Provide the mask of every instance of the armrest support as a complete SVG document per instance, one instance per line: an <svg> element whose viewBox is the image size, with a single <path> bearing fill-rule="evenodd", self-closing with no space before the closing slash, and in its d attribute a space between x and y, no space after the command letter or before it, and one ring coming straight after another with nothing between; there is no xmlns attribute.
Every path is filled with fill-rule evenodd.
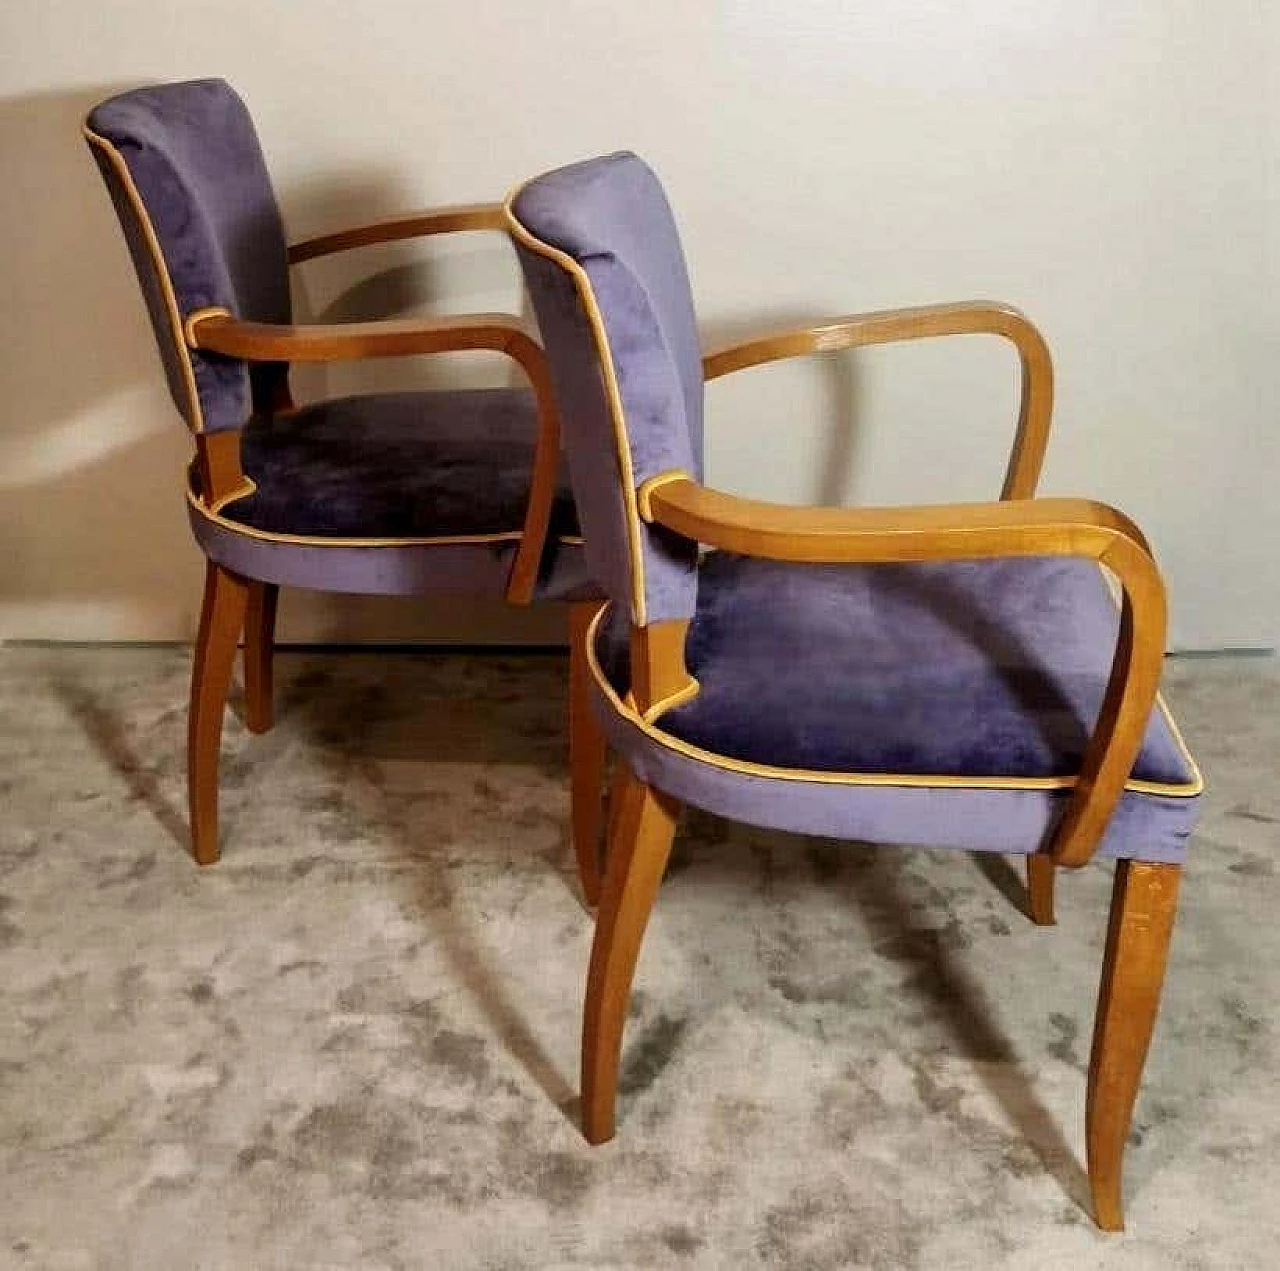
<svg viewBox="0 0 1280 1271"><path fill-rule="evenodd" d="M307 239L289 246L288 259L290 265L364 246L445 233L492 230L506 232L502 204L476 203L428 210L384 219Z"/></svg>
<svg viewBox="0 0 1280 1271"><path fill-rule="evenodd" d="M1081 770L1049 850L1057 864L1075 868L1089 861L1123 791L1139 752L1157 692L1165 648L1166 602L1163 582L1142 534L1125 515L1101 503L1076 499L1022 500L983 504L878 509L794 508L742 499L703 487L678 472L653 477L637 491L641 517L694 539L745 554L798 562L869 563L1052 555L1089 557L1107 568L1117 579L1122 591L1119 634L1104 700L1082 761Z"/></svg>
<svg viewBox="0 0 1280 1271"><path fill-rule="evenodd" d="M990 334L1005 337L1017 347L1021 368L1021 400L1018 426L1001 496L1005 499L1024 499L1034 496L1048 439L1052 411L1053 377L1051 356L1043 338L1033 324L1015 308L1000 303L977 301L888 310L849 316L811 326L770 333L708 353L703 359L704 380L781 359L877 344L961 334Z"/></svg>
<svg viewBox="0 0 1280 1271"><path fill-rule="evenodd" d="M531 345L542 354L527 325L511 315L499 313L470 314L441 318L414 318L338 324L291 325L244 322L221 309L205 309L189 315L183 327L190 348L249 361L300 362L323 362L480 349L511 353L515 348Z"/></svg>

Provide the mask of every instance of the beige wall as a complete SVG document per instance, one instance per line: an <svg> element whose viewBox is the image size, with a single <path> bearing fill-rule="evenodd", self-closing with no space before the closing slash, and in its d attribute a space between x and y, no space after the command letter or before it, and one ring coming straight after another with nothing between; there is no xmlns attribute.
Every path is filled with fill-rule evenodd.
<svg viewBox="0 0 1280 1271"><path fill-rule="evenodd" d="M1059 402L1044 490L1114 500L1147 525L1173 587L1175 645L1271 645L1280 633L1280 582L1273 567L1280 416L1277 10L1260 0L1133 0L1119 6L1068 0L852 4L846 0L386 1L280 0L13 0L0 11L0 286L0 385L0 638L184 638L192 629L200 582L177 491L187 444L168 402L120 236L76 127L86 107L110 91L153 80L223 74L252 108L293 234L428 203L498 196L519 176L604 149L634 147L661 171L683 226L700 311L712 335L749 322L981 295L1021 304L1044 328L1058 360ZM709 474L716 483L756 495L809 500L889 501L987 497L997 489L1014 406L1011 359L981 340L893 350L751 374L710 390ZM510 306L518 293L504 245L471 237L443 254L398 247L308 269L300 299L310 312L336 318L390 308ZM560 632L559 614L504 615L496 609L293 597L281 626L287 638L545 638ZM345 371L306 378L309 393L353 383ZM471 364L432 373L467 379L500 371ZM413 365L395 369L394 383L429 374ZM379 272L371 286L354 286L359 270Z"/></svg>

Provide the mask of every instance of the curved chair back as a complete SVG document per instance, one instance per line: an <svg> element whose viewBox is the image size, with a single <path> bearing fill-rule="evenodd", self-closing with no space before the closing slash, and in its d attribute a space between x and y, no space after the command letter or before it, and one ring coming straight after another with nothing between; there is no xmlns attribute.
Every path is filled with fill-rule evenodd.
<svg viewBox="0 0 1280 1271"><path fill-rule="evenodd" d="M508 220L543 335L561 414L572 483L593 574L612 600L629 612L635 626L692 616L696 598L696 546L645 523L638 515L636 491L648 478L676 468L701 479L703 385L700 347L685 261L670 206L654 173L634 154L623 152L558 169L528 182L508 199Z"/></svg>
<svg viewBox="0 0 1280 1271"><path fill-rule="evenodd" d="M201 309L222 308L245 320L286 324L291 316L287 251L280 215L254 127L243 102L224 80L208 79L143 88L114 97L98 105L86 119L85 134L114 203L144 294L174 402L192 430L209 433L242 427L255 405L271 403L287 369L274 363L249 368L243 363L190 350L182 324Z"/></svg>

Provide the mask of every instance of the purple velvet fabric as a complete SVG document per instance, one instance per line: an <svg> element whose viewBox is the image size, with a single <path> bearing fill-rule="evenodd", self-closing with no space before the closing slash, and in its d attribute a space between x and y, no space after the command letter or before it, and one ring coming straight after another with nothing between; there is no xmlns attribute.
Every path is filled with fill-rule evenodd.
<svg viewBox="0 0 1280 1271"><path fill-rule="evenodd" d="M556 170L525 185L514 202L513 214L534 237L569 255L586 270L604 319L622 400L634 483L675 467L701 477L703 391L700 347L685 261L669 204L653 172L634 154L620 153ZM614 602L631 607L629 556L622 502L613 475L619 468L615 439L600 381L599 364L582 306L564 272L524 247L519 254L547 348L561 410L572 479L594 567ZM696 554L694 546L659 528L641 525L645 604L649 622L688 616L694 607Z"/></svg>
<svg viewBox="0 0 1280 1271"><path fill-rule="evenodd" d="M622 755L639 778L685 802L730 819L793 832L875 844L1028 854L1046 846L1065 806L1066 791L892 786L857 786L756 776L727 770L657 744L601 697L597 702L610 748ZM1125 792L1098 848L1099 856L1181 864L1199 811L1199 797L1180 798Z"/></svg>
<svg viewBox="0 0 1280 1271"><path fill-rule="evenodd" d="M244 470L259 486L255 494L226 505L223 516L260 530L301 535L380 538L517 533L524 527L538 422L533 394L521 388L376 394L318 402L290 416L253 420L243 431L241 453ZM571 494L563 484L553 506L549 536L578 534Z"/></svg>
<svg viewBox="0 0 1280 1271"><path fill-rule="evenodd" d="M282 224L255 130L242 101L223 80L209 79L141 88L104 101L89 114L88 128L115 148L125 163L155 231L174 289L181 319L201 308L220 305L245 320L287 324L291 316L286 244ZM176 345L138 217L118 177L96 144L91 147L117 209L144 292L175 404L193 428L201 423L190 415L181 369L181 359L191 359L205 431L239 429L250 415L253 402L269 401L273 381L286 372L272 363L248 369L243 362L189 351Z"/></svg>
<svg viewBox="0 0 1280 1271"><path fill-rule="evenodd" d="M760 764L821 771L963 776L1055 777L1076 773L1104 694L1118 629L1118 610L1096 565L1077 558L1029 558L876 566L805 566L712 552L699 573L698 609L686 645L687 664L702 688L695 700L662 716L662 730L713 753ZM1193 776L1161 713L1155 712L1133 775L1164 784L1187 784ZM620 696L627 688L627 625L614 617L602 642L605 664Z"/></svg>
<svg viewBox="0 0 1280 1271"><path fill-rule="evenodd" d="M799 566L713 552L701 568L698 611L686 642L689 666L702 687L695 700L660 717L661 731L717 755L784 769L952 777L1053 777L1078 772L1082 750L1102 699L1119 621L1101 574L1091 562L1060 558L849 567ZM1065 791L850 785L741 773L665 748L600 698L610 742L642 778L696 806L742 821L793 831L880 843L1028 854L1046 845L1067 798ZM1199 810L1199 798L1126 792L1098 850L1105 856L1180 863ZM1155 712L1133 773L1138 779L1190 787L1195 778L1162 713ZM597 654L619 696L628 689L626 623L611 614L597 641Z"/></svg>
<svg viewBox="0 0 1280 1271"><path fill-rule="evenodd" d="M285 586L331 592L406 596L453 595L496 599L504 594L518 544L513 540L474 544L468 543L334 545L293 543L255 537L215 521L189 506L188 513L192 531L203 552L210 559L240 575ZM551 541L546 545L535 596L539 600L582 600L599 596L579 544Z"/></svg>

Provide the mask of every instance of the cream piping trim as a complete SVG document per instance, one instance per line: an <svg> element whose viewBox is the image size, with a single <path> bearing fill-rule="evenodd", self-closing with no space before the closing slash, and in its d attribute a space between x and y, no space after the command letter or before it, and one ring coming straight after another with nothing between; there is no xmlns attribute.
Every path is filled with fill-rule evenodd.
<svg viewBox="0 0 1280 1271"><path fill-rule="evenodd" d="M199 349L199 340L195 330L198 323L214 317L231 317L230 311L222 306L207 306L195 310L188 314L182 325L183 332L186 344L192 349Z"/></svg>
<svg viewBox="0 0 1280 1271"><path fill-rule="evenodd" d="M652 476L642 483L636 493L639 514L646 523L652 523L654 519L651 503L652 493L668 484L678 481L694 481L693 477L682 469L672 469Z"/></svg>
<svg viewBox="0 0 1280 1271"><path fill-rule="evenodd" d="M685 742L660 729L617 696L598 663L595 646L599 626L613 604L607 601L593 619L588 629L586 645L588 667L599 688L615 711L652 740L668 749L708 765L745 775L791 781L838 785L1027 790L1052 790L1073 788L1078 780L1076 776L1051 777L962 777L946 775L929 776L920 774L844 773L777 767L722 756ZM1197 796L1204 787L1200 774L1175 728L1173 733L1196 778L1190 786L1129 779L1124 788L1131 792L1185 798ZM1159 697L1166 719L1170 718Z"/></svg>
<svg viewBox="0 0 1280 1271"><path fill-rule="evenodd" d="M573 279L588 318L601 362L612 419L632 568L632 601L636 626L647 626L643 553L629 438L626 430L625 415L611 349L590 279L580 265L566 253L535 237L518 219L513 210L514 201L529 182L523 182L509 193L503 203L503 211L508 230L516 240L533 252L558 265Z"/></svg>
<svg viewBox="0 0 1280 1271"><path fill-rule="evenodd" d="M88 142L102 150L121 181L141 227L156 271L170 321L171 334L176 344L176 352L181 365L195 432L204 433L205 423L185 338L185 333L171 277L154 227L130 172L117 148L109 141L92 130L86 121L82 126L82 132Z"/></svg>
<svg viewBox="0 0 1280 1271"><path fill-rule="evenodd" d="M220 516L220 509L232 500L244 497L253 491L240 489L214 507L204 504L189 487L185 496L190 508L204 519L231 533L272 543L302 546L329 547L409 547L443 545L475 545L519 541L523 531L517 530L488 534L421 537L352 537L301 535L263 531Z"/></svg>
<svg viewBox="0 0 1280 1271"><path fill-rule="evenodd" d="M209 511L216 515L222 512L225 507L232 503L255 493L258 488L257 483L250 477L245 475L241 483L230 492L225 494L208 506Z"/></svg>
<svg viewBox="0 0 1280 1271"><path fill-rule="evenodd" d="M652 723L666 713L694 699L699 694L701 686L697 679L690 675L688 683L666 697L655 702L643 713L642 717L647 723ZM635 705L634 696L629 693L628 701L633 709Z"/></svg>

